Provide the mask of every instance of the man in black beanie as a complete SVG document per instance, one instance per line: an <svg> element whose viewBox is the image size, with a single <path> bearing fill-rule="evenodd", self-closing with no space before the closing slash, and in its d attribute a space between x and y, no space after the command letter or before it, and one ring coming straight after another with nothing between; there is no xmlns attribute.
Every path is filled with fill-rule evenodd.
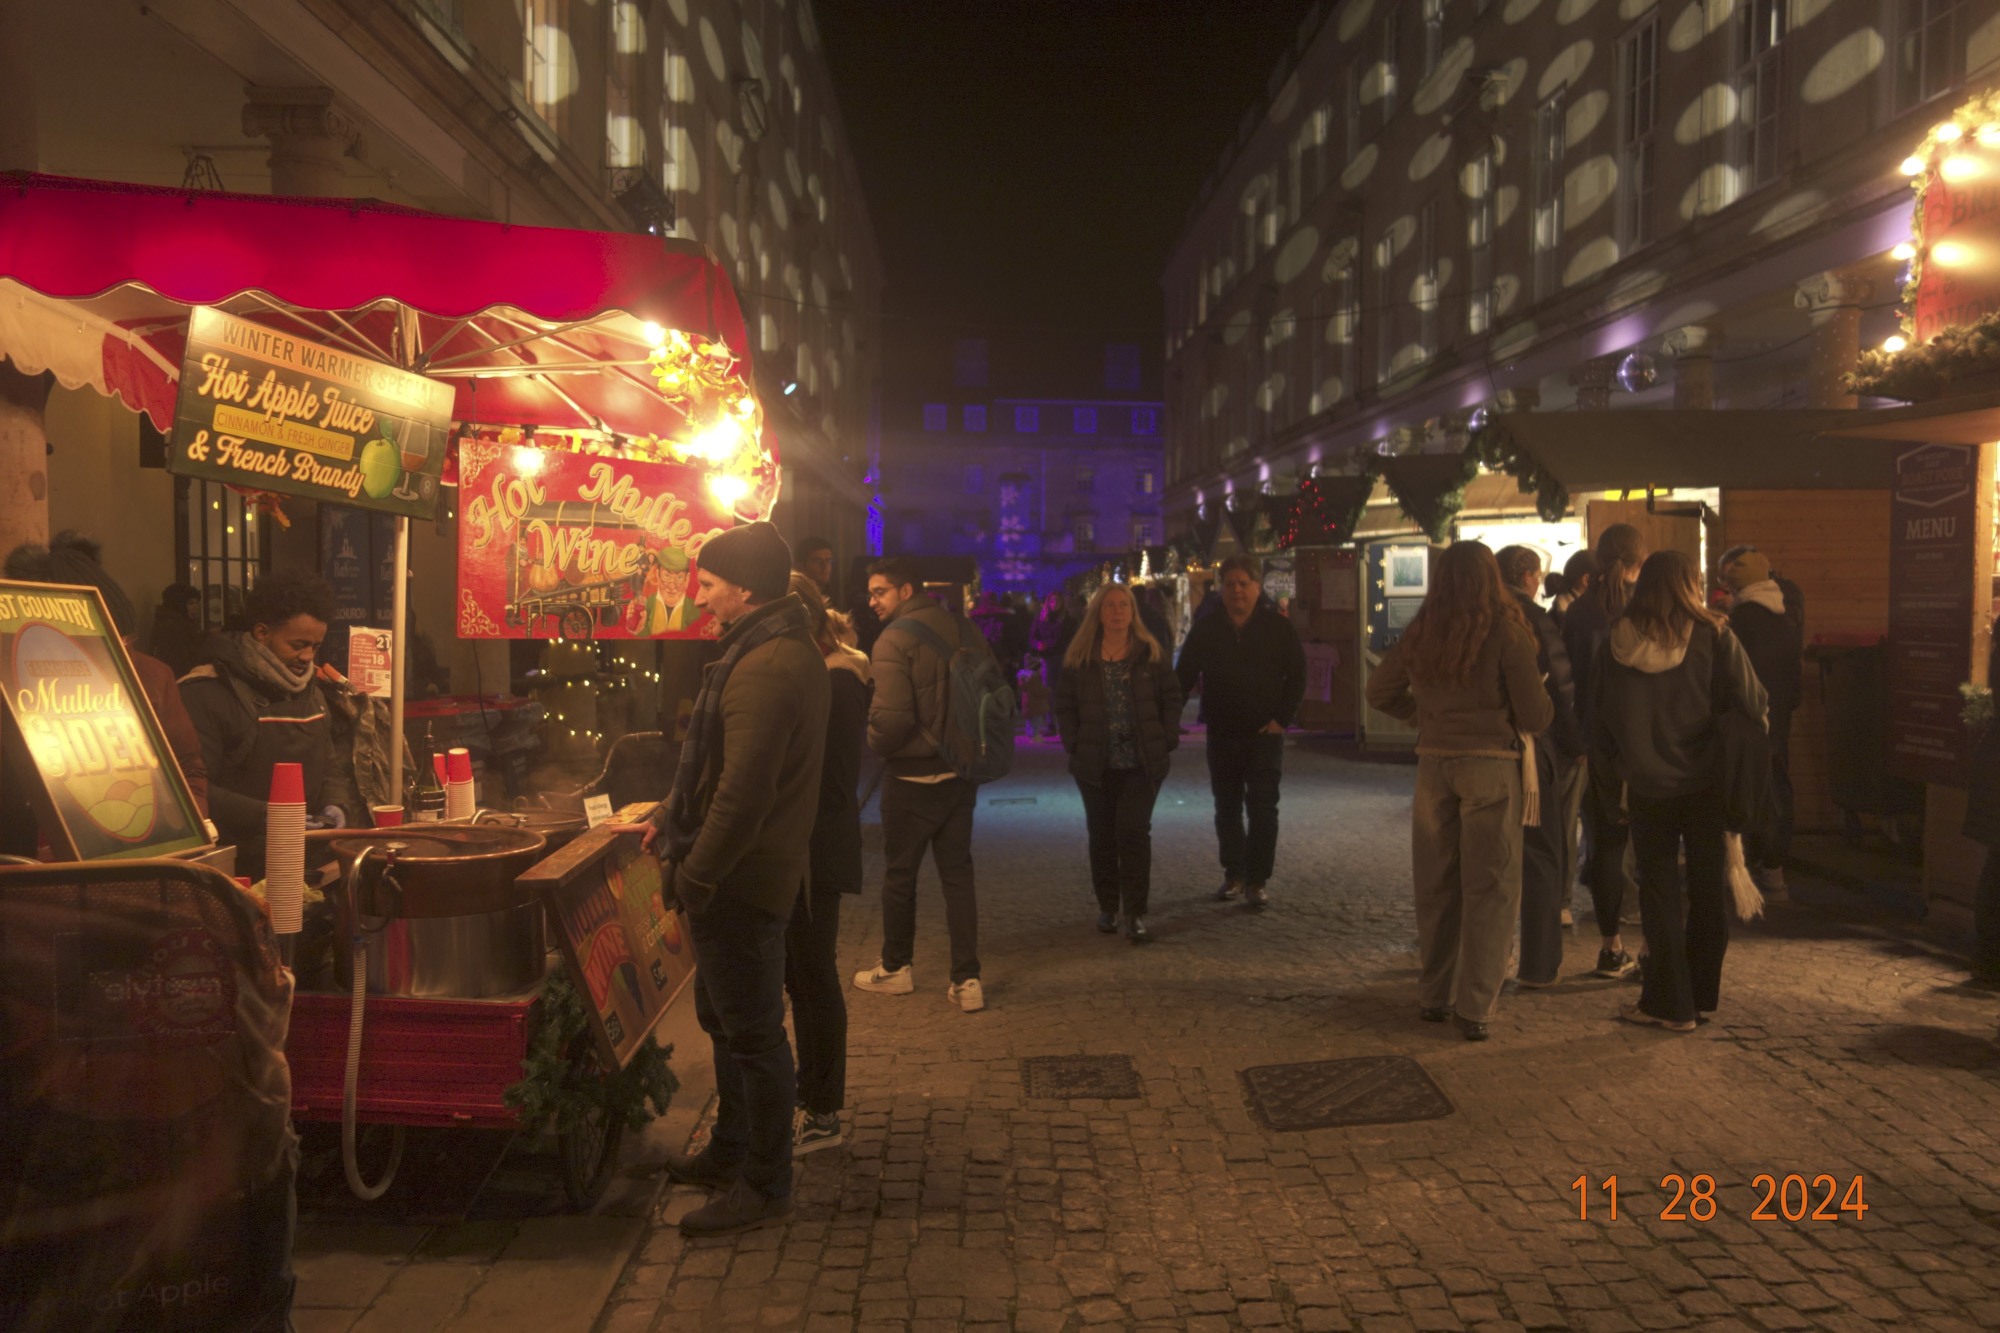
<svg viewBox="0 0 2000 1333"><path fill-rule="evenodd" d="M810 839L817 813L830 695L829 677L801 601L789 593L792 554L771 523L758 521L712 537L697 555L697 604L721 624L720 659L705 669L668 799L656 814L643 843L663 858L669 890L686 911L697 960L695 1012L713 1044L718 1093L718 1113L708 1146L699 1155L669 1159L669 1174L678 1181L723 1191L679 1223L686 1236L723 1236L780 1221L790 1215L796 1071L784 1027L784 975L788 921L808 877Z"/></svg>

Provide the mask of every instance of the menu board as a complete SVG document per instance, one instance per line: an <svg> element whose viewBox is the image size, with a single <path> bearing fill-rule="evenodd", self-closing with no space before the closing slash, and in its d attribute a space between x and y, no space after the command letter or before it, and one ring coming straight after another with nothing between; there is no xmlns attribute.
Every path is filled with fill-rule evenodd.
<svg viewBox="0 0 2000 1333"><path fill-rule="evenodd" d="M0 580L0 761L9 788L23 778L45 838L61 860L165 856L208 845L203 825L185 780L95 588Z"/></svg>
<svg viewBox="0 0 2000 1333"><path fill-rule="evenodd" d="M572 979L586 1003L602 1055L612 1067L624 1068L694 971L694 956L682 915L664 904L661 862L639 848L639 836L607 827L589 830L521 876L516 883L539 891L557 935Z"/></svg>
<svg viewBox="0 0 2000 1333"><path fill-rule="evenodd" d="M720 626L694 604L700 546L733 522L725 508L712 504L702 469L688 465L664 464L473 440L461 444L457 635L461 638L612 639L717 637Z"/></svg>
<svg viewBox="0 0 2000 1333"><path fill-rule="evenodd" d="M1928 782L1961 784L1965 734L1960 718L1959 685L1968 678L1971 662L1977 540L1976 519L1977 445L1931 444L1911 448L1897 458L1891 513L1888 689L1889 772L1894 776Z"/></svg>
<svg viewBox="0 0 2000 1333"><path fill-rule="evenodd" d="M173 473L411 517L435 519L455 395L450 385L205 306L191 314L167 466Z"/></svg>

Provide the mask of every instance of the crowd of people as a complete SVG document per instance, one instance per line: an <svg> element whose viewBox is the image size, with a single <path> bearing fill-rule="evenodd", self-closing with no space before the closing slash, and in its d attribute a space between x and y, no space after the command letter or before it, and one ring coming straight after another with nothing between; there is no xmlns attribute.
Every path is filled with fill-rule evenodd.
<svg viewBox="0 0 2000 1333"><path fill-rule="evenodd" d="M1273 902L1284 742L1306 692L1303 645L1247 555L1226 559L1178 649L1153 590L1106 582L1081 604L1053 593L1034 615L1023 601L983 598L967 613L927 587L917 561L893 556L869 565L864 602L847 615L831 606L832 544L788 545L769 522L718 534L701 552L696 600L722 626L660 807L642 832L695 943L697 1018L713 1044L719 1111L705 1148L669 1163L674 1178L715 1192L680 1224L689 1235L725 1235L787 1216L795 1157L843 1142L848 986L836 960L841 898L862 890L861 775L865 750L881 759L882 943L879 959L850 978L856 992L891 997L916 991L918 872L931 859L943 892L949 1001L968 1014L983 1008L973 836L979 783L1001 771L965 731L965 711L1002 710L1008 753L1021 711L1059 738L1083 804L1098 931L1150 943L1151 821L1191 697L1200 696L1223 900L1262 910ZM1555 572L1531 548L1460 541L1435 554L1427 599L1367 681L1368 703L1417 730L1411 859L1419 940L1418 1017L1482 1041L1508 987L1528 994L1556 983L1573 886L1588 887L1599 936L1595 975L1641 980L1626 1022L1688 1033L1719 1009L1736 839L1765 897L1780 897L1792 819L1788 736L1801 693L1803 598L1754 547L1724 553L1714 595L1696 562L1676 550L1647 551L1637 529L1616 524ZM195 590L177 584L162 596L149 655L138 651L132 606L88 538L67 532L7 556L7 577L96 586L199 801L250 876L259 875L271 765L299 762L316 819L336 826L359 820L354 692L319 660L334 616L332 590L316 574L279 570L263 575L218 634L203 634ZM1968 835L2000 847L2000 727L1975 749ZM1975 979L2000 985L2000 854L1981 881ZM0 844L33 854L33 820L0 800ZM1759 766L1755 814L1743 813L1743 755ZM1644 942L1636 956L1623 933L1632 908Z"/></svg>

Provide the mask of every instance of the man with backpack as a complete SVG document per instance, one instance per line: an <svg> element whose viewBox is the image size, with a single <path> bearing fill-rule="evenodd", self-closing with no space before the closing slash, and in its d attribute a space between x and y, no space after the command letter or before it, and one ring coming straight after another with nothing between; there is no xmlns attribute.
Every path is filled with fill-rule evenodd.
<svg viewBox="0 0 2000 1333"><path fill-rule="evenodd" d="M933 855L943 888L951 955L949 998L967 1013L984 1008L977 948L977 916L971 843L978 784L1003 775L1010 763L1017 716L1014 695L981 631L922 590L921 571L909 557L890 557L870 565L867 601L884 625L871 656L876 686L867 722L869 747L887 762L880 804L886 864L883 893L884 939L879 963L854 977L857 989L893 995L912 992L917 877L927 849Z"/></svg>

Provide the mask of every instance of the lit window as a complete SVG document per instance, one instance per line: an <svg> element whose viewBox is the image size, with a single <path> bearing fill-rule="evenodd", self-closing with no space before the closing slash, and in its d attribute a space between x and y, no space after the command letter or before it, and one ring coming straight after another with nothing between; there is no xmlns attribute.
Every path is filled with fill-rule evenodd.
<svg viewBox="0 0 2000 1333"><path fill-rule="evenodd" d="M983 466L975 464L965 466L963 470L964 486L965 492L973 494L982 493L984 489Z"/></svg>
<svg viewBox="0 0 2000 1333"><path fill-rule="evenodd" d="M1149 518L1134 519L1132 525L1132 544L1137 548L1155 544L1156 521Z"/></svg>
<svg viewBox="0 0 2000 1333"><path fill-rule="evenodd" d="M1657 90L1659 59L1658 20L1654 14L1621 43L1619 69L1622 88L1621 140L1619 180L1619 226L1622 242L1621 253L1627 253L1651 241L1655 171L1654 132L1657 114Z"/></svg>
<svg viewBox="0 0 2000 1333"><path fill-rule="evenodd" d="M1097 411L1094 407L1081 407L1073 409L1073 434L1096 434L1098 428Z"/></svg>
<svg viewBox="0 0 2000 1333"><path fill-rule="evenodd" d="M1447 0L1423 0L1424 52L1422 71L1426 78L1436 69L1443 50L1443 40Z"/></svg>
<svg viewBox="0 0 2000 1333"><path fill-rule="evenodd" d="M984 432L987 428L987 408L983 405L967 405L963 410L963 429L968 432Z"/></svg>
<svg viewBox="0 0 2000 1333"><path fill-rule="evenodd" d="M1073 523L1073 533L1075 549L1079 551L1086 551L1094 548L1096 539L1094 518L1078 518Z"/></svg>
<svg viewBox="0 0 2000 1333"><path fill-rule="evenodd" d="M1533 145L1534 211L1532 221L1533 274L1536 299L1551 295L1559 285L1561 273L1561 250L1564 232L1564 182L1563 165L1566 149L1564 93L1560 89L1537 107Z"/></svg>
<svg viewBox="0 0 2000 1333"><path fill-rule="evenodd" d="M1131 432L1136 435L1151 435L1157 433L1157 412L1150 408L1133 409L1132 416Z"/></svg>
<svg viewBox="0 0 2000 1333"><path fill-rule="evenodd" d="M1039 428L1039 417L1038 408L1034 406L1017 406L1014 411L1014 432L1024 434L1037 433Z"/></svg>
<svg viewBox="0 0 2000 1333"><path fill-rule="evenodd" d="M928 431L944 431L949 429L949 414L947 404L927 404L924 409L924 428Z"/></svg>
<svg viewBox="0 0 2000 1333"><path fill-rule="evenodd" d="M1739 108L1737 130L1739 180L1745 189L1765 184L1777 178L1779 167L1778 122L1782 99L1782 45L1789 26L1787 0L1743 0L1739 9L1736 89Z"/></svg>
<svg viewBox="0 0 2000 1333"><path fill-rule="evenodd" d="M1492 253L1494 156L1490 148L1471 159L1463 172L1462 189L1466 197L1467 219L1467 331L1475 336L1487 332L1492 324Z"/></svg>
<svg viewBox="0 0 2000 1333"><path fill-rule="evenodd" d="M1135 478L1136 491L1143 495L1152 495L1156 493L1157 481L1155 470L1149 467L1143 467L1137 470Z"/></svg>
<svg viewBox="0 0 2000 1333"><path fill-rule="evenodd" d="M1426 360L1437 351L1437 320L1440 303L1440 283L1436 236L1437 203L1434 199L1423 204L1418 216L1418 244L1420 267L1412 298L1419 312L1419 329L1418 342Z"/></svg>
<svg viewBox="0 0 2000 1333"><path fill-rule="evenodd" d="M1896 107L1900 113L1947 92L1963 81L1965 70L1966 36L1960 22L1965 0L1899 0L1895 63Z"/></svg>
<svg viewBox="0 0 2000 1333"><path fill-rule="evenodd" d="M1080 493L1086 493L1094 491L1095 485L1095 471L1094 464L1080 462L1075 467L1075 490Z"/></svg>

